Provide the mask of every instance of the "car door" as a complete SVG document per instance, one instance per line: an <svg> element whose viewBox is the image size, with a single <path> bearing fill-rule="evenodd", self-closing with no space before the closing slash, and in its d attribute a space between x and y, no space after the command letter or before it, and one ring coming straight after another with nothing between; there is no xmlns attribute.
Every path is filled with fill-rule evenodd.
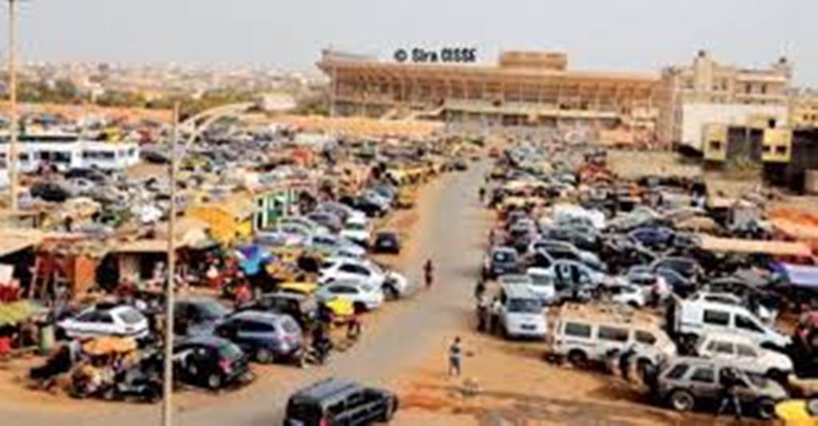
<svg viewBox="0 0 818 426"><path fill-rule="evenodd" d="M718 341L713 341L708 344L707 349L711 356L716 359L732 360L736 358L735 351L735 346L732 342Z"/></svg>
<svg viewBox="0 0 818 426"><path fill-rule="evenodd" d="M701 365L694 368L689 374L688 382L693 393L696 398L709 399L717 399L720 386L716 383L716 369L711 365Z"/></svg>
<svg viewBox="0 0 818 426"><path fill-rule="evenodd" d="M118 326L114 318L109 311L97 311L94 319L91 323L92 328L95 332L96 335L119 335L124 333L124 329L122 327Z"/></svg>

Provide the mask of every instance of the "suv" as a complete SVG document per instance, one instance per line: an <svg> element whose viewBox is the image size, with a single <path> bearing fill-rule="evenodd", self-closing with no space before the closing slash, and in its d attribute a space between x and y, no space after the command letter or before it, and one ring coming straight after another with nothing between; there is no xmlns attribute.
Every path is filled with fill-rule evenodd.
<svg viewBox="0 0 818 426"><path fill-rule="evenodd" d="M529 289L527 285L511 284L504 284L500 293L500 301L502 305L500 316L500 323L503 334L506 338L512 338L521 337L539 339L544 339L546 335L546 324L545 311L540 297Z"/></svg>
<svg viewBox="0 0 818 426"><path fill-rule="evenodd" d="M246 355L234 344L226 340L211 336L199 336L188 339L184 339L174 345L173 354L174 378L186 383L206 387L211 390L218 390L228 385L244 380L251 375Z"/></svg>
<svg viewBox="0 0 818 426"><path fill-rule="evenodd" d="M277 359L283 358L292 360L299 359L303 343L301 329L295 321L287 315L266 313L262 312L244 311L231 316L225 321L215 328L215 334L231 341L247 353L252 355L257 362L264 364L271 363Z"/></svg>
<svg viewBox="0 0 818 426"><path fill-rule="evenodd" d="M759 418L769 419L774 416L775 404L788 397L786 391L776 382L759 375L737 370L730 361L703 358L677 357L669 360L661 369L656 378L649 380L652 392L660 401L664 401L677 411L691 411L698 403L717 401L723 386L724 372L732 368L738 377L737 393L743 406L753 406Z"/></svg>
<svg viewBox="0 0 818 426"><path fill-rule="evenodd" d="M319 426L331 424L340 424L352 426L359 425L367 425L377 422L387 423L391 420L398 408L398 397L390 391L366 387L360 384L348 380L333 378L329 378L313 384L308 387L298 391L291 396L287 404L284 426Z"/></svg>
<svg viewBox="0 0 818 426"><path fill-rule="evenodd" d="M274 313L287 314L297 321L302 328L307 328L308 325L317 318L318 314L319 305L314 295L290 293L286 292L275 292L261 295L254 301L250 303L239 307L239 311L256 311Z"/></svg>
<svg viewBox="0 0 818 426"><path fill-rule="evenodd" d="M183 299L176 301L174 305L174 333L178 335L190 335L207 333L212 331L213 327L231 312L216 300L208 297L194 297L196 298Z"/></svg>

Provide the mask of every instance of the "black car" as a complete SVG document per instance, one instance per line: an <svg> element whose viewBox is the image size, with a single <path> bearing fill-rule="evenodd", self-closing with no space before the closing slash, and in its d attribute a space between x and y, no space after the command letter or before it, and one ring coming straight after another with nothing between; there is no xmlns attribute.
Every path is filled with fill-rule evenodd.
<svg viewBox="0 0 818 426"><path fill-rule="evenodd" d="M66 188L59 184L51 182L35 183L30 189L30 193L32 197L41 199L50 202L64 202L72 196Z"/></svg>
<svg viewBox="0 0 818 426"><path fill-rule="evenodd" d="M468 170L468 165L465 159L458 159L454 161L453 166L454 170L459 171L464 171Z"/></svg>
<svg viewBox="0 0 818 426"><path fill-rule="evenodd" d="M185 383L214 390L218 390L242 380L250 375L248 356L236 345L227 340L212 336L200 336L183 340L174 346L174 377Z"/></svg>
<svg viewBox="0 0 818 426"><path fill-rule="evenodd" d="M216 300L208 297L197 297L199 298L182 299L175 302L174 307L174 333L180 335L192 334L191 335L207 333L211 331L215 325L229 314L230 310L225 307Z"/></svg>
<svg viewBox="0 0 818 426"><path fill-rule="evenodd" d="M382 206L364 197L356 196L357 197L349 196L340 197L340 202L356 210L363 212L368 217L381 217L387 213Z"/></svg>
<svg viewBox="0 0 818 426"><path fill-rule="evenodd" d="M71 179L78 178L87 179L95 183L101 184L106 182L107 176L101 171L96 169L90 168L73 168L65 173L64 177L67 179Z"/></svg>
<svg viewBox="0 0 818 426"><path fill-rule="evenodd" d="M332 424L337 424L350 426L367 425L377 422L387 423L391 420L398 408L398 397L390 391L372 388L347 380L334 378L330 378L315 383L304 389L298 391L290 397L287 405L284 426L320 426Z"/></svg>
<svg viewBox="0 0 818 426"><path fill-rule="evenodd" d="M384 253L399 254L401 250L400 238L397 232L391 231L382 231L376 234L372 247L373 253Z"/></svg>
<svg viewBox="0 0 818 426"><path fill-rule="evenodd" d="M307 328L313 321L317 319L319 308L318 301L311 295L283 292L275 292L271 293L263 294L251 303L239 307L240 312L247 310L274 313L287 314L297 321L302 328Z"/></svg>

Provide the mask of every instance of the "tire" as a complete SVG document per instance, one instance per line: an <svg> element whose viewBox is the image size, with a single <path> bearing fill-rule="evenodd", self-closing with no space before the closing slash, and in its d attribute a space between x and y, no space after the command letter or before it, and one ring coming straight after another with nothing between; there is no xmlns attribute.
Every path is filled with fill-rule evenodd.
<svg viewBox="0 0 818 426"><path fill-rule="evenodd" d="M269 350L265 348L258 348L255 353L255 359L258 363L263 364L270 364L274 362L274 357L273 353Z"/></svg>
<svg viewBox="0 0 818 426"><path fill-rule="evenodd" d="M383 415L380 420L380 422L385 423L389 423L394 416L398 408L398 402L397 397L393 397L388 403Z"/></svg>
<svg viewBox="0 0 818 426"><path fill-rule="evenodd" d="M768 398L762 398L756 402L756 410L757 416L761 419L766 420L770 420L776 417L775 410L775 403L772 399Z"/></svg>
<svg viewBox="0 0 818 426"><path fill-rule="evenodd" d="M787 380L787 375L783 372L775 368L772 368L767 371L766 376L767 377L777 382L784 384L786 384Z"/></svg>
<svg viewBox="0 0 818 426"><path fill-rule="evenodd" d="M584 351L575 349L576 350L571 350L568 354L567 359L574 367L581 368L586 366L588 362L588 358L586 353Z"/></svg>
<svg viewBox="0 0 818 426"><path fill-rule="evenodd" d="M387 300L396 300L400 298L400 293L391 285L384 285L383 290L384 294Z"/></svg>
<svg viewBox="0 0 818 426"><path fill-rule="evenodd" d="M219 374L213 373L207 377L206 384L209 389L213 391L217 391L221 389L223 380Z"/></svg>
<svg viewBox="0 0 818 426"><path fill-rule="evenodd" d="M683 412L689 412L694 408L695 404L695 399L692 394L688 391L684 390L674 390L670 395L668 399L671 407L676 411Z"/></svg>

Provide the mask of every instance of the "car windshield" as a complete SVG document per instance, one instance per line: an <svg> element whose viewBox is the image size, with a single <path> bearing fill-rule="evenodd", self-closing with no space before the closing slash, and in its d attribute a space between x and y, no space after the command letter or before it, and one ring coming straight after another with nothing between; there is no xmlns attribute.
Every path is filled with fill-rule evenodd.
<svg viewBox="0 0 818 426"><path fill-rule="evenodd" d="M216 319L224 317L229 313L227 309L222 305L217 302L213 301L211 302L206 302L198 304L201 311L203 317L209 319Z"/></svg>
<svg viewBox="0 0 818 426"><path fill-rule="evenodd" d="M218 350L220 355L224 358L230 360L236 360L242 358L243 353L239 347L233 344L227 344L219 346Z"/></svg>
<svg viewBox="0 0 818 426"><path fill-rule="evenodd" d="M764 376L765 375L749 372L745 372L746 375L750 383L754 386L760 388L765 388L770 380Z"/></svg>
<svg viewBox="0 0 818 426"><path fill-rule="evenodd" d="M541 302L535 299L509 299L507 303L507 311L513 313L531 313L533 314L542 312L542 306Z"/></svg>
<svg viewBox="0 0 818 426"><path fill-rule="evenodd" d="M515 256L511 252L505 251L498 251L493 254L493 261L499 263L510 263L515 261Z"/></svg>
<svg viewBox="0 0 818 426"><path fill-rule="evenodd" d="M127 309L120 312L119 317L127 324L131 325L139 323L145 320L144 316L139 312L133 309Z"/></svg>
<svg viewBox="0 0 818 426"><path fill-rule="evenodd" d="M366 229L365 225L358 223L349 223L345 226L347 230L356 231L361 231Z"/></svg>

